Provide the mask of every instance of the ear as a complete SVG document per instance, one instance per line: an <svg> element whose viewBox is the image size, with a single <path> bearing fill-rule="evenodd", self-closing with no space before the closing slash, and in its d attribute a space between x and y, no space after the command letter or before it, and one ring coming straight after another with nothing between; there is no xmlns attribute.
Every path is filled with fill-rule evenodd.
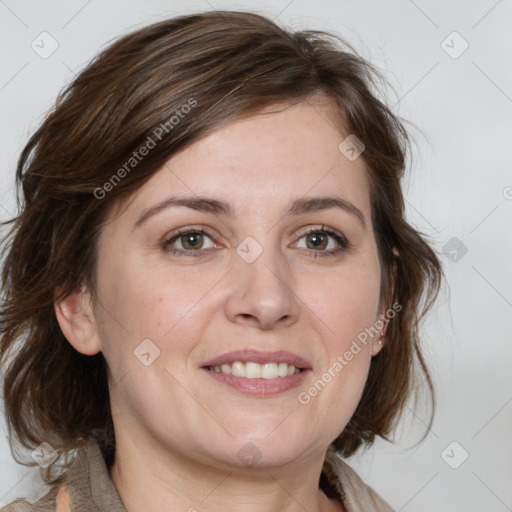
<svg viewBox="0 0 512 512"><path fill-rule="evenodd" d="M71 345L79 352L85 355L94 355L101 351L101 345L99 340L95 318L93 312L91 296L86 286L82 285L79 289L58 302L53 303L57 319L61 329L64 335ZM57 290L56 297L60 296Z"/></svg>
<svg viewBox="0 0 512 512"><path fill-rule="evenodd" d="M394 257L393 266L390 273L390 289L388 297L385 303L389 309L380 312L376 323L379 322L379 326L383 324L382 329L379 329L379 334L374 340L372 348L372 356L377 355L386 343L386 333L390 319L387 313L392 304L394 295L397 271L397 259L399 256L398 250L394 247L393 251Z"/></svg>

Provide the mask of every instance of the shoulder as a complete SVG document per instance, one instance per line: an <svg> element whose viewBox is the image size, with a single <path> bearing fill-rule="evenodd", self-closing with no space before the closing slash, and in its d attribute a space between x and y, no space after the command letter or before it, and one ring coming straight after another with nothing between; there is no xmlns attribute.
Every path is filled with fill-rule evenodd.
<svg viewBox="0 0 512 512"><path fill-rule="evenodd" d="M90 438L77 450L75 458L63 475L61 480L55 483L43 497L35 502L31 502L27 500L17 500L0 509L0 512L62 512L93 511L126 512L109 474L99 446L95 440Z"/></svg>
<svg viewBox="0 0 512 512"><path fill-rule="evenodd" d="M70 507L70 496L65 485L52 489L35 503L24 499L18 499L14 501L2 508L0 508L0 512L71 512Z"/></svg>
<svg viewBox="0 0 512 512"><path fill-rule="evenodd" d="M326 461L328 464L329 470L327 475L340 494L347 512L395 512L371 487L367 485L351 467L346 462L333 452L329 452Z"/></svg>

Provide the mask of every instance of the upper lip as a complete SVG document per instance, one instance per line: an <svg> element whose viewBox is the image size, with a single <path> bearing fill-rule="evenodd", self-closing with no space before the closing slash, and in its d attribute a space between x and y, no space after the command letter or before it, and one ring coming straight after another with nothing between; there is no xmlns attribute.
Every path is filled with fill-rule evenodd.
<svg viewBox="0 0 512 512"><path fill-rule="evenodd" d="M206 367L219 366L223 364L230 364L237 361L246 362L255 362L261 364L273 362L278 363L284 362L301 369L311 369L310 363L303 358L297 355L287 351L274 351L272 352L249 349L238 350L223 354L207 361L202 364L202 367Z"/></svg>

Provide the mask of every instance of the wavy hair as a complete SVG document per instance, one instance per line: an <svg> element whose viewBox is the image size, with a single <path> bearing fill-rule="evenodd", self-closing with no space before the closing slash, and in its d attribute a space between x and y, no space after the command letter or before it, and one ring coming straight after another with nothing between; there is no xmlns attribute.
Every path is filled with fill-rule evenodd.
<svg viewBox="0 0 512 512"><path fill-rule="evenodd" d="M365 144L363 158L370 185L371 213L382 271L381 304L399 303L403 309L389 323L384 348L372 360L363 395L348 425L333 442L331 448L348 457L362 445L371 445L376 436L389 437L409 396L415 391L419 368L433 394L432 384L421 348L418 326L438 294L442 276L440 261L424 236L407 222L401 183L411 142L402 122L378 95L384 80L379 71L336 34L322 31L288 31L261 15L248 12L215 11L177 17L153 24L117 39L93 59L59 95L55 105L23 149L16 170L18 209L16 217L4 223L10 228L3 240L2 303L0 310L0 359L3 376L3 395L11 445L16 439L24 448L33 449L45 440L61 454L69 454L92 435L98 442L108 468L113 463L115 443L109 397L108 369L102 353L90 357L77 352L64 337L56 318L53 305L86 283L94 294L98 235L112 207L143 185L174 154L235 119L252 114L269 105L304 102L319 95L335 100L343 126ZM119 180L112 181L114 175L160 127L161 138L153 149ZM170 121L193 98L193 111L170 128ZM55 483L60 477L46 472L44 478Z"/></svg>

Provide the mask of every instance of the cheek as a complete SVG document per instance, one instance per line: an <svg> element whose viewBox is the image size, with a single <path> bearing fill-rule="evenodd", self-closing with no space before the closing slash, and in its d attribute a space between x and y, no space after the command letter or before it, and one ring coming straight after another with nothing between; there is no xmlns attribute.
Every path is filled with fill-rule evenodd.
<svg viewBox="0 0 512 512"><path fill-rule="evenodd" d="M97 318L98 329L102 343L102 350L108 362L115 362L117 369L110 367L117 374L125 373L128 368L139 365L133 353L143 341L149 339L158 349L165 360L171 344L173 354L184 354L192 349L194 342L194 333L201 329L206 317L208 301L201 300L205 294L215 283L214 279L199 279L192 273L170 273L164 268L138 264L136 258L114 261L105 259L98 267L98 280L101 284Z"/></svg>
<svg viewBox="0 0 512 512"><path fill-rule="evenodd" d="M307 304L324 325L324 330L331 350L344 351L350 346L351 341L368 328L374 325L378 311L380 291L380 270L377 262L371 261L368 265L362 264L348 266L337 272L320 285L313 283L307 284L308 294Z"/></svg>
<svg viewBox="0 0 512 512"><path fill-rule="evenodd" d="M320 410L332 410L332 406L336 403L336 414L329 414L328 421L332 436L339 433L352 415L360 399L367 378L372 355L372 337L368 334L373 326L377 315L380 290L380 268L376 257L367 259L365 264L362 258L331 276L328 282L322 282L322 286L308 282L308 304L316 317L320 320L327 357L319 370L315 372L314 380L299 398L301 403ZM318 417L326 417L319 413Z"/></svg>

